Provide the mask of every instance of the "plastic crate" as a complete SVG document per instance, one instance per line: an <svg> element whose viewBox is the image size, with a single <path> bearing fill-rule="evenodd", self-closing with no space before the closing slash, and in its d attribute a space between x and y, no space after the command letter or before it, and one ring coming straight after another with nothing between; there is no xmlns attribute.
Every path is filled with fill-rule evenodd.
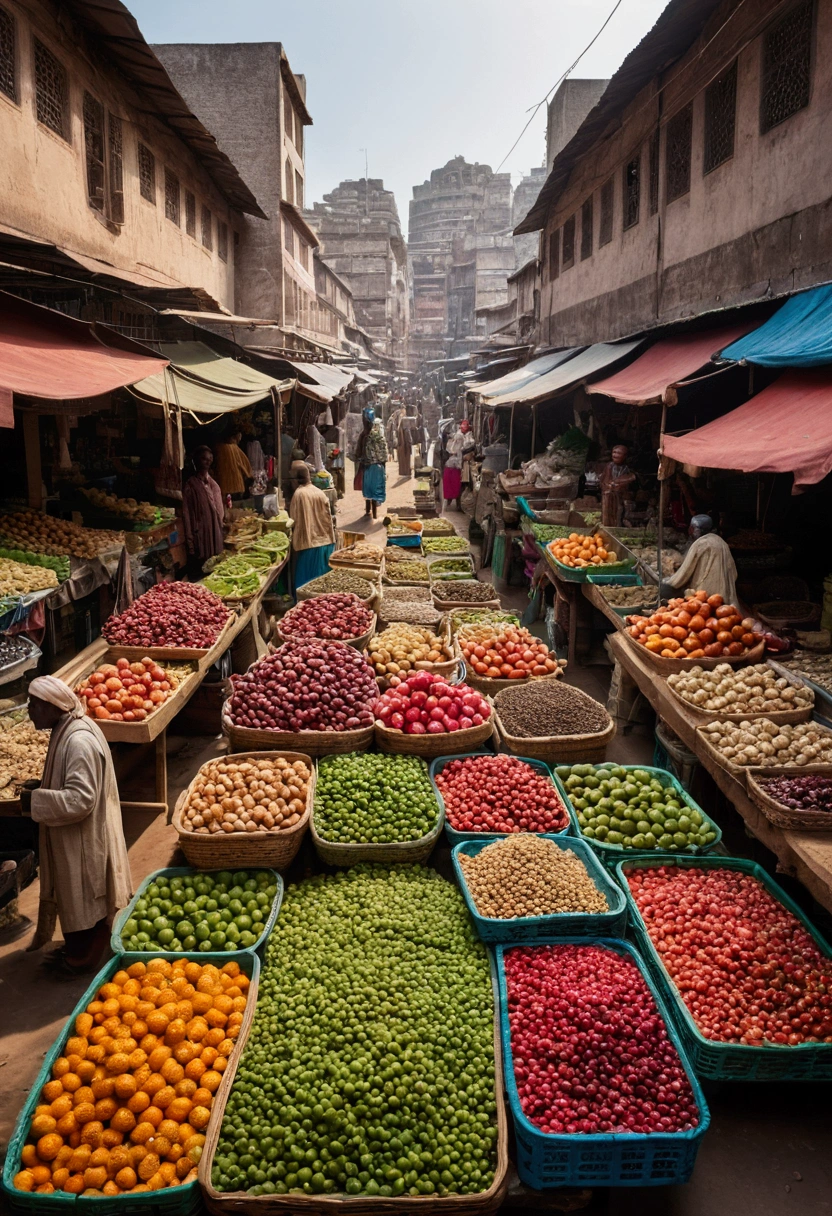
<svg viewBox="0 0 832 1216"><path fill-rule="evenodd" d="M597 889L605 895L609 910L604 913L556 913L542 916L505 919L483 917L478 912L469 890L459 858L461 852L472 857L493 842L488 840L468 840L456 845L452 852L452 861L456 876L479 937L483 942L531 943L552 935L616 937L624 935L627 918L627 904L623 891L612 880L586 842L570 836L543 834L542 838L551 841L562 850L572 850L584 864Z"/></svg>
<svg viewBox="0 0 832 1216"><path fill-rule="evenodd" d="M577 836L577 826L571 806L564 796L563 789L556 780L549 765L539 760L519 756L512 757L530 766L552 781L567 811L568 823L560 832L552 834L558 836ZM445 819L445 832L450 844L455 845L472 840L487 841L503 837L505 833L481 831L465 832L454 829L449 823L446 814ZM444 811L444 801L434 779L444 766L454 760L460 760L480 755L494 756L494 752L481 751L477 752L439 757L430 762L429 775L437 797Z"/></svg>
<svg viewBox="0 0 832 1216"><path fill-rule="evenodd" d="M392 535L387 534L387 545L394 545L405 548L412 548L417 549L421 547L422 538L420 533L413 532L409 535L400 534Z"/></svg>
<svg viewBox="0 0 832 1216"><path fill-rule="evenodd" d="M197 1182L152 1192L96 1197L64 1193L40 1194L18 1191L12 1183L21 1166L20 1154L27 1138L28 1130L44 1084L50 1078L52 1065L61 1053L68 1038L74 1031L75 1019L95 997L99 989L119 970L137 962L144 962L148 956L136 953L123 953L110 960L95 977L72 1011L64 1027L45 1056L42 1066L19 1115L9 1142L2 1173L3 1212L40 1216L127 1216L191 1216L202 1211L202 1196ZM253 981L260 976L260 959L254 952L244 952L234 957L225 953L173 953L158 951L152 957L174 960L185 958L202 964L211 963L219 967L234 960Z"/></svg>
<svg viewBox="0 0 832 1216"><path fill-rule="evenodd" d="M161 869L151 874L145 879L128 905L117 917L114 923L111 938L111 948L116 955L126 951L121 934L125 922L132 916L135 905L149 885L164 878L184 877L204 873L213 874L221 871L217 870L200 871L190 867L172 867ZM236 958L238 954L258 950L268 938L273 928L279 912L284 892L284 881L278 872L268 867L254 867L265 870L272 874L277 886L277 893L274 899L263 932L252 947L231 951L222 951L230 959ZM156 957L164 948L158 947L147 951L135 952L138 957ZM231 872L236 872L238 868L234 867ZM248 870L252 867L242 867Z"/></svg>
<svg viewBox="0 0 832 1216"><path fill-rule="evenodd" d="M515 1131L518 1175L523 1183L535 1189L569 1186L652 1186L681 1184L688 1180L693 1169L700 1144L711 1120L704 1097L662 997L636 950L624 940L549 937L536 945L590 945L603 947L633 959L646 982L691 1084L700 1117L699 1127L692 1130L673 1133L639 1134L635 1133L555 1134L542 1132L523 1114L513 1069L504 960L505 951L518 947L496 945L499 991L502 1051L508 1100Z"/></svg>
<svg viewBox="0 0 832 1216"><path fill-rule="evenodd" d="M640 950L665 999L693 1067L698 1076L711 1080L776 1082L781 1081L832 1081L832 1044L768 1045L757 1047L712 1042L700 1032L650 938L627 883L627 869L677 865L687 868L717 868L737 870L756 878L770 894L797 918L826 956L832 958L832 948L811 924L797 905L768 875L758 864L742 858L710 857L665 857L660 859L628 858L616 865L616 876L626 895L630 911L630 926Z"/></svg>
<svg viewBox="0 0 832 1216"><path fill-rule="evenodd" d="M669 728L662 729L662 723L656 722L653 766L665 769L673 774L687 791L691 789L698 763L697 757L674 734L673 739L668 737Z"/></svg>
<svg viewBox="0 0 832 1216"><path fill-rule="evenodd" d="M612 762L592 766L597 770L604 768L620 768L628 771L641 770L660 780L665 787L671 786L687 806L698 811L708 825L716 834L714 841L704 847L694 846L692 851L661 850L657 849L647 850L628 849L623 846L586 838L582 834L576 811L569 798L569 794L556 772L553 777L561 795L566 801L575 825L575 833L596 851L608 867L613 868L622 859L687 856L700 857L712 852L719 844L722 838L721 829L688 793L672 773L663 769L642 765L618 765Z"/></svg>
<svg viewBox="0 0 832 1216"><path fill-rule="evenodd" d="M600 574L588 573L586 581L593 585L603 585L616 584L626 586L643 586L642 580L637 574L631 573L610 574L608 573Z"/></svg>

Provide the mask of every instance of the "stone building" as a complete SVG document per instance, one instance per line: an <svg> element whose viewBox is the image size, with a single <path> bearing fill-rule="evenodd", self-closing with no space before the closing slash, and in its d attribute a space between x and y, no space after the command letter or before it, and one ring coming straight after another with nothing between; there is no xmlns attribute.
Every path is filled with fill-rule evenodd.
<svg viewBox="0 0 832 1216"><path fill-rule="evenodd" d="M543 166L531 168L529 175L525 175L514 191L512 205L512 226L517 227L531 210L546 180L548 170ZM531 260L538 258L539 248L539 236L533 232L514 237L515 259L515 268L519 270Z"/></svg>
<svg viewBox="0 0 832 1216"><path fill-rule="evenodd" d="M316 233L323 258L350 288L353 293L357 323L371 336L377 349L403 366L407 358L409 319L409 276L406 245L402 235L399 216L393 192L385 189L382 179L345 180L305 212L306 221Z"/></svg>

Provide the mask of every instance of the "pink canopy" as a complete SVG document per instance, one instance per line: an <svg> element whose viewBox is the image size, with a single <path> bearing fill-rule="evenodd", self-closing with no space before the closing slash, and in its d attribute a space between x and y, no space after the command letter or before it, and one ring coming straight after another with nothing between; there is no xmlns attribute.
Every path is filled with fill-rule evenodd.
<svg viewBox="0 0 832 1216"><path fill-rule="evenodd" d="M662 453L679 462L705 467L735 469L747 472L793 473L796 486L818 483L832 470L832 368L787 371L767 388L733 411L683 436L664 435Z"/></svg>

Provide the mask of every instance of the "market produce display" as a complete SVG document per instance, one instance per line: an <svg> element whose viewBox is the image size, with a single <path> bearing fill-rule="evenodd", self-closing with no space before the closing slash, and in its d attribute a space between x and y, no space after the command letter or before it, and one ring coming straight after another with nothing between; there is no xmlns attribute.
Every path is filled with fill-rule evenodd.
<svg viewBox="0 0 832 1216"><path fill-rule="evenodd" d="M120 927L123 948L128 951L209 952L251 949L264 932L278 888L273 874L270 870L219 871L211 873L195 871L189 876L161 876L143 889L132 907L130 916Z"/></svg>
<svg viewBox="0 0 832 1216"><path fill-rule="evenodd" d="M192 667L175 668L165 664L158 664L148 656L132 663L121 657L115 664L103 664L84 679L75 689L85 708L87 716L102 720L134 722L144 720L162 706L194 671Z"/></svg>
<svg viewBox="0 0 832 1216"><path fill-rule="evenodd" d="M478 603L484 603L496 600L498 596L492 584L471 579L470 581L454 581L450 583L440 582L432 586L432 592L435 600L451 603L463 602Z"/></svg>
<svg viewBox="0 0 832 1216"><path fill-rule="evenodd" d="M219 597L202 585L182 582L156 584L143 594L122 614L109 618L101 631L110 645L207 649L212 647L228 620L228 610Z"/></svg>
<svg viewBox="0 0 832 1216"><path fill-rule="evenodd" d="M136 500L132 498L124 499L94 487L81 487L81 493L98 509L120 515L133 521L147 524L155 522L162 517L159 509L148 502Z"/></svg>
<svg viewBox="0 0 832 1216"><path fill-rule="evenodd" d="M254 664L245 674L232 676L233 692L228 704L230 722L237 726L277 731L337 731L354 730L372 725L374 705L379 694L375 678L363 655L356 649L342 642L288 642Z"/></svg>
<svg viewBox="0 0 832 1216"><path fill-rule="evenodd" d="M700 590L689 598L673 598L667 605L648 617L637 615L626 618L628 635L636 642L662 658L710 658L722 656L741 657L763 640L755 633L753 619L743 619L737 607L724 604L722 597Z"/></svg>
<svg viewBox="0 0 832 1216"><path fill-rule="evenodd" d="M543 544L547 544L556 539L564 539L568 538L570 534L569 526L541 523L529 520L528 522L524 521L524 530L528 527L538 543Z"/></svg>
<svg viewBox="0 0 832 1216"><path fill-rule="evenodd" d="M556 657L550 653L546 644L533 636L526 628L505 623L464 624L457 632L457 644L464 659L475 673L490 679L524 679L557 673L559 669Z"/></svg>
<svg viewBox="0 0 832 1216"><path fill-rule="evenodd" d="M304 598L325 594L341 592L357 595L361 600L369 600L376 592L376 588L372 583L349 570L333 570L315 579L304 585L302 589L305 594Z"/></svg>
<svg viewBox="0 0 832 1216"><path fill-rule="evenodd" d="M444 678L424 670L408 677L400 684L384 693L376 703L375 715L382 726L414 735L450 733L482 725L491 715L491 709L487 701L475 690L464 684L449 685Z"/></svg>
<svg viewBox="0 0 832 1216"><path fill-rule="evenodd" d="M390 608L400 604L419 603L432 607L432 598L428 586L416 586L399 588L385 587L382 593L382 605L386 605Z"/></svg>
<svg viewBox="0 0 832 1216"><path fill-rule="evenodd" d="M706 723L701 729L707 742L722 757L733 765L742 767L753 766L769 767L774 766L832 763L832 732L812 722L775 724L766 718L754 718L740 723L719 721Z"/></svg>
<svg viewBox="0 0 832 1216"><path fill-rule="evenodd" d="M397 516L391 516L386 522L387 532L388 536L396 536L409 537L415 535L420 535L422 531L422 521L418 520L410 520L402 519Z"/></svg>
<svg viewBox="0 0 832 1216"><path fill-rule="evenodd" d="M0 634L0 670L14 665L31 656L32 650L30 641L25 636Z"/></svg>
<svg viewBox="0 0 832 1216"><path fill-rule="evenodd" d="M384 554L384 549L365 541L360 541L335 551L330 558L330 564L357 565L366 565L378 568L382 565Z"/></svg>
<svg viewBox="0 0 832 1216"><path fill-rule="evenodd" d="M468 542L462 537L455 534L444 536L423 536L422 545L424 553L442 553L446 554L463 553L468 553L469 549Z"/></svg>
<svg viewBox="0 0 832 1216"><path fill-rule="evenodd" d="M65 581L70 575L70 561L68 557L36 553L22 549L11 549L0 547L0 558L8 559L24 565L47 568L54 571L59 582Z"/></svg>
<svg viewBox="0 0 832 1216"><path fill-rule="evenodd" d="M71 522L59 519L34 510L27 509L0 515L0 540L7 548L17 548L57 556L74 556L80 558L94 558L101 552L124 544L124 535L120 532L87 529Z"/></svg>
<svg viewBox="0 0 832 1216"><path fill-rule="evenodd" d="M474 855L459 853L458 860L477 911L482 917L502 919L537 917L562 913L602 913L609 910L607 899L595 884L581 859L571 850L562 850L552 841L536 835L524 833L496 841Z"/></svg>
<svg viewBox="0 0 832 1216"><path fill-rule="evenodd" d="M280 929L269 941L254 1020L226 1107L211 1171L212 1187L221 1192L247 1191L251 1195L311 1194L382 1197L478 1194L491 1188L498 1167L492 997L487 953L474 934L458 889L422 866L358 866L333 877L320 877L289 888L281 908Z"/></svg>
<svg viewBox="0 0 832 1216"><path fill-rule="evenodd" d="M630 586L612 583L602 585L600 589L605 599L615 607L646 607L654 605L658 602L655 588L640 586Z"/></svg>
<svg viewBox="0 0 832 1216"><path fill-rule="evenodd" d="M656 546L650 545L646 546L630 546L632 552L657 576L658 552ZM682 564L683 555L674 549L664 548L662 554L662 576L666 577L676 572Z"/></svg>
<svg viewBox="0 0 832 1216"><path fill-rule="evenodd" d="M442 618L442 613L434 607L427 587L410 586L398 589L385 588L379 610L379 616L384 621L416 625L436 626Z"/></svg>
<svg viewBox="0 0 832 1216"><path fill-rule="evenodd" d="M367 657L380 683L384 688L398 686L414 670L430 665L449 661L452 657L450 649L442 638L428 628L398 622L389 626L370 640Z"/></svg>
<svg viewBox="0 0 832 1216"><path fill-rule="evenodd" d="M398 559L385 566L384 580L389 583L414 584L429 584L428 566L422 558L412 558Z"/></svg>
<svg viewBox="0 0 832 1216"><path fill-rule="evenodd" d="M19 596L59 586L56 571L41 566L25 564L6 558L0 558L0 596Z"/></svg>
<svg viewBox="0 0 832 1216"><path fill-rule="evenodd" d="M779 663L797 675L805 678L832 694L832 655L825 654L813 655L804 651L794 657L777 659Z"/></svg>
<svg viewBox="0 0 832 1216"><path fill-rule="evenodd" d="M355 593L337 592L318 596L302 601L281 618L279 626L281 635L288 639L352 640L362 637L369 631L373 622L373 613L367 609L361 599Z"/></svg>
<svg viewBox="0 0 832 1216"><path fill-rule="evenodd" d="M559 766L556 770L576 813L582 835L588 839L620 846L625 849L681 851L705 847L715 841L716 835L699 810L688 805L672 785L665 785L647 769L628 769L609 763L600 766L586 765Z"/></svg>
<svg viewBox="0 0 832 1216"><path fill-rule="evenodd" d="M632 958L601 945L563 945L514 948L505 952L504 961L513 1070L523 1114L544 1133L559 1134L635 1133L644 1135L677 1132L698 1127L699 1113L689 1080L647 984Z"/></svg>
<svg viewBox="0 0 832 1216"><path fill-rule="evenodd" d="M580 690L561 681L535 681L500 691L495 698L495 708L505 732L509 736L523 738L551 737L597 733L609 727L610 719L604 707L596 700Z"/></svg>
<svg viewBox="0 0 832 1216"><path fill-rule="evenodd" d="M795 811L832 812L832 776L806 774L801 776L761 777L757 782L768 796L783 806Z"/></svg>
<svg viewBox="0 0 832 1216"><path fill-rule="evenodd" d="M90 1196L115 1196L126 1192L145 1193L195 1181L213 1101L242 1023L250 982L232 960L220 969L211 964L156 958L117 971L76 1019L73 1032L52 1067L52 1078L45 1084L21 1154L21 1166L13 1185L20 1191Z"/></svg>
<svg viewBox="0 0 832 1216"><path fill-rule="evenodd" d="M240 552L246 555L264 553L271 558L271 564L278 564L288 553L290 542L288 532L277 530L268 530L249 543L243 546Z"/></svg>
<svg viewBox="0 0 832 1216"><path fill-rule="evenodd" d="M432 562L429 566L429 573L431 581L442 579L470 579L472 575L472 566L469 558L447 558Z"/></svg>
<svg viewBox="0 0 832 1216"><path fill-rule="evenodd" d="M736 714L754 714L796 710L812 706L815 696L810 689L794 684L765 664L758 664L738 669L725 663L709 670L696 666L688 671L668 675L668 685L680 699L703 711Z"/></svg>
<svg viewBox="0 0 832 1216"><path fill-rule="evenodd" d="M613 564L621 560L614 550L607 549L608 543L601 533L584 535L572 532L568 537L551 541L547 547L552 556L560 563L571 568L584 569L593 566L600 567L607 564Z"/></svg>
<svg viewBox="0 0 832 1216"><path fill-rule="evenodd" d="M210 575L203 580L203 585L222 598L246 598L257 594L263 579L273 566L275 559L270 553L251 548L230 557L226 557L221 560L212 559L212 567Z"/></svg>
<svg viewBox="0 0 832 1216"><path fill-rule="evenodd" d="M569 815L552 782L537 769L515 757L502 754L478 754L447 762L435 775L434 780L445 805L447 823L457 831L505 834L526 833L557 833L569 825Z"/></svg>
<svg viewBox="0 0 832 1216"><path fill-rule="evenodd" d="M439 817L439 809L424 760L414 756L383 754L350 754L329 757L319 764L313 815L315 831L325 840L345 844L388 844L420 840L436 827Z"/></svg>
<svg viewBox="0 0 832 1216"><path fill-rule="evenodd" d="M302 761L279 756L248 760L230 756L209 762L201 768L190 790L182 811L182 829L202 835L233 835L237 833L278 832L295 826L306 811L311 773L309 767Z"/></svg>
<svg viewBox="0 0 832 1216"><path fill-rule="evenodd" d="M263 530L263 519L253 511L244 511L238 518L233 521L226 534L226 544L235 548L241 548L259 538Z"/></svg>
<svg viewBox="0 0 832 1216"><path fill-rule="evenodd" d="M456 635L461 626L467 624L480 624L484 623L499 624L503 623L517 626L521 623L515 614L495 609L472 609L454 608L448 616L452 638Z"/></svg>
<svg viewBox="0 0 832 1216"><path fill-rule="evenodd" d="M11 713L0 715L0 800L7 801L16 799L24 782L41 779L51 731L37 731L29 719L27 711L24 707Z"/></svg>
<svg viewBox="0 0 832 1216"><path fill-rule="evenodd" d="M422 521L422 537L432 537L450 535L455 535L455 530L453 524L448 520L441 516L433 519L426 519Z"/></svg>
<svg viewBox="0 0 832 1216"><path fill-rule="evenodd" d="M633 898L665 968L703 1036L713 1041L753 1046L768 1043L791 1046L807 1042L832 1042L832 960L825 956L800 921L753 876L731 868L727 867L659 867L634 870L625 875Z"/></svg>

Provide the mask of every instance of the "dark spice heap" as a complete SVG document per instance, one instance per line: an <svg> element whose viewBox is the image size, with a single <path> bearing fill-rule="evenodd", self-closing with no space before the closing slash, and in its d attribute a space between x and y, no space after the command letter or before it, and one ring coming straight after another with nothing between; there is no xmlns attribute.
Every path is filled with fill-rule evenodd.
<svg viewBox="0 0 832 1216"><path fill-rule="evenodd" d="M30 656L32 652L29 643L21 637L2 635L0 639L0 667L6 667Z"/></svg>
<svg viewBox="0 0 832 1216"><path fill-rule="evenodd" d="M474 580L468 581L452 580L446 584L442 580L433 585L433 593L436 599L448 602L459 602L482 603L492 601L498 597L493 585Z"/></svg>
<svg viewBox="0 0 832 1216"><path fill-rule="evenodd" d="M603 706L587 694L559 680L541 680L505 689L497 694L494 704L507 735L525 738L594 733L606 728L611 720Z"/></svg>
<svg viewBox="0 0 832 1216"><path fill-rule="evenodd" d="M809 811L832 812L832 777L808 774L804 776L768 778L759 782L768 796L784 806L797 811Z"/></svg>

